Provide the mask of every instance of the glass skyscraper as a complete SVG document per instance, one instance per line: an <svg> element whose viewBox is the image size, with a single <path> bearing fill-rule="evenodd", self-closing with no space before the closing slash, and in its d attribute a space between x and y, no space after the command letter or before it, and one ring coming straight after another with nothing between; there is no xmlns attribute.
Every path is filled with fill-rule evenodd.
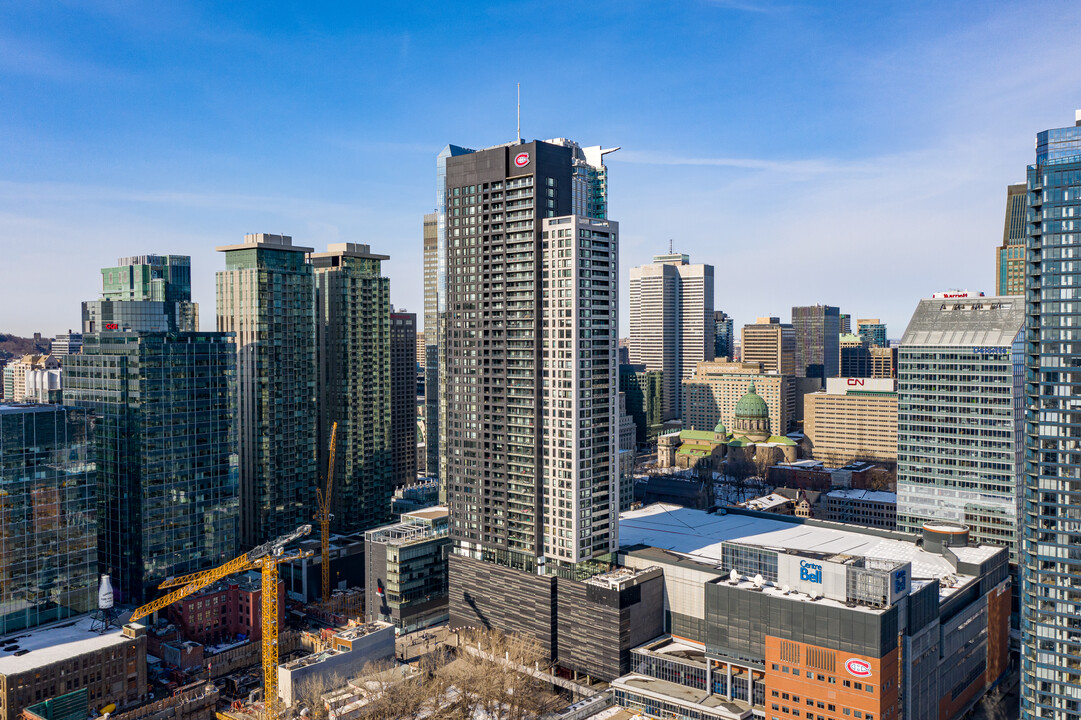
<svg viewBox="0 0 1081 720"><path fill-rule="evenodd" d="M795 374L799 377L812 377L823 378L836 377L839 371L840 353L839 341L840 329L840 309L832 306L816 305L814 306L797 306L792 308L792 324L795 334Z"/></svg>
<svg viewBox="0 0 1081 720"><path fill-rule="evenodd" d="M0 636L85 612L95 608L98 564L96 528L96 478L92 447L92 423L85 410L54 405L0 405Z"/></svg>
<svg viewBox="0 0 1081 720"><path fill-rule="evenodd" d="M1021 715L1026 719L1078 720L1081 716L1081 114L1078 110L1076 125L1037 133L1035 162L1027 170L1027 273L1025 295L1028 316L1026 340L1026 472L1023 505Z"/></svg>
<svg viewBox="0 0 1081 720"><path fill-rule="evenodd" d="M315 282L312 265L305 260L312 248L294 246L289 235L247 234L244 243L217 248L225 253L226 269L217 274L217 330L235 334L239 473L241 546L251 547L296 529L300 525L311 522L316 508L316 468L318 433L316 400L317 382Z"/></svg>
<svg viewBox="0 0 1081 720"><path fill-rule="evenodd" d="M174 288L141 289L119 297L109 277L117 268L103 270L105 292L115 298L84 303L84 335L82 353L65 358L63 404L88 410L93 417L98 480L98 548L102 572L111 573L118 598L125 602L143 602L162 579L210 568L235 553L237 513L236 444L232 391L235 380L235 353L229 334L169 329L198 326L187 281ZM138 277L153 273L162 264L145 261L157 255L121 260L122 274ZM169 257L176 264L188 270L188 258ZM115 318L103 324L101 317Z"/></svg>

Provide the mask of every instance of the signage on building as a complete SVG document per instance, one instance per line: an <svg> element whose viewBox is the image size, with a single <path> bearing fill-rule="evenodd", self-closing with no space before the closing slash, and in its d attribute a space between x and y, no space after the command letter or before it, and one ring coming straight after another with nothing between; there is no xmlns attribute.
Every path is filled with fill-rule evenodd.
<svg viewBox="0 0 1081 720"><path fill-rule="evenodd" d="M907 572L904 570L900 570L895 573L894 580L894 592L899 594L904 593L907 588Z"/></svg>
<svg viewBox="0 0 1081 720"><path fill-rule="evenodd" d="M967 291L954 291L950 292L934 293L932 297L933 299L960 298L969 298L984 297L984 292L973 292L965 290Z"/></svg>
<svg viewBox="0 0 1081 720"><path fill-rule="evenodd" d="M800 561L800 581L809 582L818 584L822 584L822 565L815 563L811 563L807 561Z"/></svg>
<svg viewBox="0 0 1081 720"><path fill-rule="evenodd" d="M845 667L848 672L854 676L864 678L869 677L873 674L869 663L863 660L856 658L850 658L845 663Z"/></svg>
<svg viewBox="0 0 1081 720"><path fill-rule="evenodd" d="M119 329L119 327L118 323L104 323L104 326L105 330L115 330Z"/></svg>
<svg viewBox="0 0 1081 720"><path fill-rule="evenodd" d="M516 155L514 159L514 165L519 168L523 168L530 163L529 153L523 152Z"/></svg>
<svg viewBox="0 0 1081 720"><path fill-rule="evenodd" d="M871 392L896 392L896 381L892 379L852 378L839 377L839 378L826 378L826 391L830 394L844 394L850 391Z"/></svg>
<svg viewBox="0 0 1081 720"><path fill-rule="evenodd" d="M985 346L981 347L977 346L972 349L973 354L982 355L1010 355L1010 349L1003 347Z"/></svg>

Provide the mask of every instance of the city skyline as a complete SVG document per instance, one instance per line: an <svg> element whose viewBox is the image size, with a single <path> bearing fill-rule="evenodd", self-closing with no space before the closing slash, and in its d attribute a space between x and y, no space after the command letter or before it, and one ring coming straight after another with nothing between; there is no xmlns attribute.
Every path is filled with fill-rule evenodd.
<svg viewBox="0 0 1081 720"><path fill-rule="evenodd" d="M431 167L446 142L481 147L515 132L515 82L522 81L522 134L526 139L565 136L624 149L610 157L613 217L621 218L623 250L621 274L667 248L667 242L705 263L750 263L765 253L775 259L812 244L826 249L797 264L776 264L768 296L753 273L732 273L715 298L739 326L798 305L828 303L856 316L880 316L899 338L912 302L935 291L956 287L993 292L995 269L988 250L998 237L1003 187L1022 180L1034 127L1057 127L1076 90L1081 51L1066 40L1076 8L1054 3L1061 21L1048 30L1030 9L930 5L879 12L758 2L703 2L665 10L604 5L576 9L570 21L607 29L596 41L609 63L601 67L611 99L606 114L572 116L546 99L546 74L568 71L569 60L550 55L542 71L505 66L478 74L461 72L471 58L442 36L445 30L467 32L474 42L531 56L543 50L544 33L519 39L506 28L547 21L547 7L385 10L362 18L269 8L260 18L188 8L142 17L113 6L63 11L39 7L8 7L0 17L2 97L15 111L3 121L0 224L16 267L50 264L57 300L4 319L3 332L52 335L79 324L71 308L100 290L80 269L139 251L193 257L193 299L205 308L213 301L213 275L223 264L212 249L248 232L281 232L317 249L340 240L393 249L387 269L395 306L422 311L421 217L435 206ZM6 276L0 302L10 302L33 289L32 272ZM1031 79L1023 67L1051 62L1065 70ZM871 260L893 269L889 274L868 271ZM479 104L492 109L481 117L465 110ZM625 283L621 285L621 313L628 311Z"/></svg>

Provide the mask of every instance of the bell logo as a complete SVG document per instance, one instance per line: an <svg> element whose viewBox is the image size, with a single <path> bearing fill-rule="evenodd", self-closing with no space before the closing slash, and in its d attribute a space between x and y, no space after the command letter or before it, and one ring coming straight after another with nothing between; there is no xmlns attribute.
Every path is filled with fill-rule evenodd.
<svg viewBox="0 0 1081 720"><path fill-rule="evenodd" d="M845 669L851 674L857 677L870 677L872 673L870 664L868 662L855 658L851 658L845 662Z"/></svg>
<svg viewBox="0 0 1081 720"><path fill-rule="evenodd" d="M523 152L515 156L514 161L515 167L522 168L529 164L530 159L528 153Z"/></svg>

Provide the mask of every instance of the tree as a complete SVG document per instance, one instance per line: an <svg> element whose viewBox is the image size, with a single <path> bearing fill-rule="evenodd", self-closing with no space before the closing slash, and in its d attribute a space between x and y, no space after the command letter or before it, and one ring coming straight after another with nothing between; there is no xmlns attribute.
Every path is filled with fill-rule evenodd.
<svg viewBox="0 0 1081 720"><path fill-rule="evenodd" d="M307 708L309 712L309 717L313 720L326 720L329 714L327 704L323 699L323 695L345 687L347 682L340 674L332 673L328 675L315 675L300 681L293 697L293 706L298 709Z"/></svg>

